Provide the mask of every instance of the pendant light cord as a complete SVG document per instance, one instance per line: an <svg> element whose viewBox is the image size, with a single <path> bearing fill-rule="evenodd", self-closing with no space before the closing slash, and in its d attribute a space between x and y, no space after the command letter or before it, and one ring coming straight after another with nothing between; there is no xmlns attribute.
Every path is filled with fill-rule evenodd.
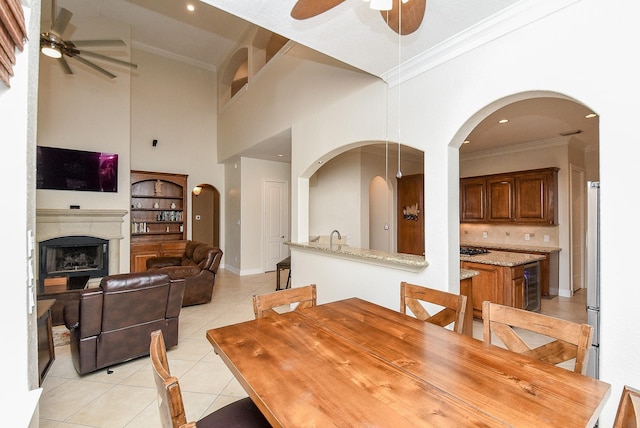
<svg viewBox="0 0 640 428"><path fill-rule="evenodd" d="M401 65L402 61L401 56L401 49L402 27L402 0L398 0L398 68L398 165L396 177L401 178L402 177L401 166L401 121Z"/></svg>

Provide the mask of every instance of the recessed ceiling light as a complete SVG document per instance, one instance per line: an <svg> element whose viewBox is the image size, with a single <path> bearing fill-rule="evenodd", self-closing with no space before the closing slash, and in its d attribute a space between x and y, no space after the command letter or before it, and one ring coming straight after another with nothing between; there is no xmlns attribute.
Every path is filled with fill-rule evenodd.
<svg viewBox="0 0 640 428"><path fill-rule="evenodd" d="M189 12L193 12L195 9L194 5L192 4L187 4L187 9Z"/></svg>
<svg viewBox="0 0 640 428"><path fill-rule="evenodd" d="M320 164L323 164L323 160L320 160L316 163Z"/></svg>
<svg viewBox="0 0 640 428"><path fill-rule="evenodd" d="M462 144L468 144L471 142L469 140L465 140L465 142L464 140Z"/></svg>
<svg viewBox="0 0 640 428"><path fill-rule="evenodd" d="M595 113L592 113L585 115L585 118L590 119L588 118L593 118L597 116Z"/></svg>
<svg viewBox="0 0 640 428"><path fill-rule="evenodd" d="M508 122L510 120L506 119L502 119L498 121L498 123L503 124Z"/></svg>
<svg viewBox="0 0 640 428"><path fill-rule="evenodd" d="M278 154L277 157L284 157L284 155L282 154Z"/></svg>

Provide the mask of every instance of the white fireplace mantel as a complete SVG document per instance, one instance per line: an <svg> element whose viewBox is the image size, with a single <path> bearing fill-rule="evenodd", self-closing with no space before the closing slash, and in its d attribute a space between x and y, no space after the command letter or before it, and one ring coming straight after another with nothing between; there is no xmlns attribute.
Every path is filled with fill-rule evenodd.
<svg viewBox="0 0 640 428"><path fill-rule="evenodd" d="M36 243L55 238L70 236L90 236L109 240L109 274L117 274L120 270L119 264L120 256L120 242L123 238L122 227L127 210L46 209L36 209Z"/></svg>

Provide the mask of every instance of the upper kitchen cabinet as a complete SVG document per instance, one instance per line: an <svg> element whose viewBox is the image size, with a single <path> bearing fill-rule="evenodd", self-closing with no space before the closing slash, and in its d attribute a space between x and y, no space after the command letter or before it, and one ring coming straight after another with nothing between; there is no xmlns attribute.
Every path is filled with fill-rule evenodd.
<svg viewBox="0 0 640 428"><path fill-rule="evenodd" d="M486 179L488 193L487 194L487 220L491 222L510 222L514 220L514 178L506 175L504 176L500 176L490 177Z"/></svg>
<svg viewBox="0 0 640 428"><path fill-rule="evenodd" d="M461 220L463 222L486 222L485 213L486 189L487 185L485 177L472 177L470 178L464 178L460 180L460 198Z"/></svg>
<svg viewBox="0 0 640 428"><path fill-rule="evenodd" d="M557 178L558 168L546 169L520 173L515 175L515 193L516 197L515 210L515 221L522 223L532 223L557 224Z"/></svg>
<svg viewBox="0 0 640 428"><path fill-rule="evenodd" d="M424 256L424 174L416 174L414 175L408 175L397 179L398 198L397 237L397 252L400 253L412 254Z"/></svg>
<svg viewBox="0 0 640 428"><path fill-rule="evenodd" d="M542 224L553 225L557 224L557 180L558 168L547 168L543 169L514 172L476 177L464 178L460 180L460 214L461 222Z"/></svg>

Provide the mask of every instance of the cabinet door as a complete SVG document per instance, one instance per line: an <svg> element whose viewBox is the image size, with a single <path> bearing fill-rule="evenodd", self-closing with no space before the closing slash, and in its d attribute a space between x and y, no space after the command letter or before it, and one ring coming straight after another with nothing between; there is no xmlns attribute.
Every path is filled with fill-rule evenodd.
<svg viewBox="0 0 640 428"><path fill-rule="evenodd" d="M555 224L556 220L555 215L556 179L557 174L556 170L545 170L525 173L515 175L516 196L515 211L515 220L522 223L534 223Z"/></svg>
<svg viewBox="0 0 640 428"><path fill-rule="evenodd" d="M467 262L461 262L461 267L465 269L474 270L480 273L472 278L472 291L473 313L474 317L478 318L482 318L482 302L486 300L495 303L504 304L503 285L503 276L501 267L477 263Z"/></svg>
<svg viewBox="0 0 640 428"><path fill-rule="evenodd" d="M161 250L160 251L162 257L182 257L184 254L187 242L186 240L184 241L166 242L162 242L160 245Z"/></svg>
<svg viewBox="0 0 640 428"><path fill-rule="evenodd" d="M131 245L131 249L130 272L141 272L146 271L146 262L149 258L161 256L160 248L158 244L143 244Z"/></svg>
<svg viewBox="0 0 640 428"><path fill-rule="evenodd" d="M512 306L519 309L525 309L525 294L524 277L520 277L512 280L512 287L513 299Z"/></svg>
<svg viewBox="0 0 640 428"><path fill-rule="evenodd" d="M488 199L487 197L488 212L487 221L508 222L513 221L514 217L513 202L514 204L514 179L508 176L487 178Z"/></svg>
<svg viewBox="0 0 640 428"><path fill-rule="evenodd" d="M423 206L424 178L424 174L416 174L403 177L398 179L398 206L397 229L397 252L407 254L424 255L424 210Z"/></svg>
<svg viewBox="0 0 640 428"><path fill-rule="evenodd" d="M479 222L485 220L486 182L485 178L475 178L469 178L461 179L460 183L460 210L461 208L460 218L462 222Z"/></svg>

